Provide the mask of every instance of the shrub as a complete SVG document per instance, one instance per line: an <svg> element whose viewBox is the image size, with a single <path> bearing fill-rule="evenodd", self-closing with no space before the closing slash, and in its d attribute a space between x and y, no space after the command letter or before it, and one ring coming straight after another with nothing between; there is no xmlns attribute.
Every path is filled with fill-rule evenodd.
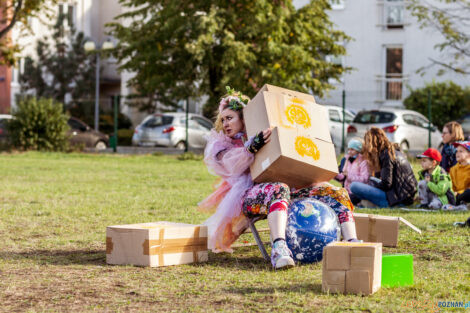
<svg viewBox="0 0 470 313"><path fill-rule="evenodd" d="M470 112L470 88L464 89L458 85L450 81L446 82L438 83L435 82L429 83L423 88L411 89L411 94L404 100L404 104L407 109L414 110L426 116L428 115L428 92L431 91L431 115L433 124L442 129L443 125L449 121L456 120L466 113Z"/></svg>
<svg viewBox="0 0 470 313"><path fill-rule="evenodd" d="M67 132L69 128L67 122L68 116L63 113L63 105L50 99L37 99L33 96L19 100L17 107L13 112L14 119L9 123L10 136L13 145L17 148L23 150L65 151L68 146L68 137Z"/></svg>

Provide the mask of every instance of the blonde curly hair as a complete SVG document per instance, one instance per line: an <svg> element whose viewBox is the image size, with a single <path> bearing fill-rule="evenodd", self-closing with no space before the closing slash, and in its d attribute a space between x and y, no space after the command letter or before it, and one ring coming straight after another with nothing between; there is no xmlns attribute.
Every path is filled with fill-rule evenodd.
<svg viewBox="0 0 470 313"><path fill-rule="evenodd" d="M249 101L251 99L239 92L233 92L229 94L226 94L221 98L219 108L217 111L217 116L214 125L215 130L218 132L222 131L225 133L223 126L221 114L222 111L230 107L229 103L224 104L224 102L228 102L229 97L237 97L245 101ZM243 113L243 109L238 109L240 110L233 110L238 114L240 119L244 122Z"/></svg>

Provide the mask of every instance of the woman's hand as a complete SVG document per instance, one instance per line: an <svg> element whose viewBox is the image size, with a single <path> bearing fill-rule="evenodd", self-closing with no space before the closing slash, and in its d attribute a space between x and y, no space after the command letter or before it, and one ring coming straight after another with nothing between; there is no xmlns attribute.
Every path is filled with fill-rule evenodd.
<svg viewBox="0 0 470 313"><path fill-rule="evenodd" d="M272 128L268 128L262 132L263 134L264 142L267 143L270 141L270 137L272 132L271 129Z"/></svg>
<svg viewBox="0 0 470 313"><path fill-rule="evenodd" d="M254 153L258 152L264 145L270 141L271 131L270 127L267 129L258 133L253 139L252 143L247 148L248 152Z"/></svg>

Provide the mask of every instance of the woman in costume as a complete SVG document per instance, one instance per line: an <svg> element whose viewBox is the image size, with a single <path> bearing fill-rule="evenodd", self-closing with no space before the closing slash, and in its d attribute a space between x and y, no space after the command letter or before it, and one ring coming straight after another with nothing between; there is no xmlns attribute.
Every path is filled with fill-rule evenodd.
<svg viewBox="0 0 470 313"><path fill-rule="evenodd" d="M267 216L272 245L271 256L271 263L275 269L290 267L295 265L291 252L288 248L285 239L288 206L291 198L311 197L326 203L337 213L341 226L344 239L348 241L357 241L354 221L352 214L353 206L345 189L336 187L326 183L312 186L291 192L289 186L280 182L254 184L250 176L249 167L254 159L254 154L270 140L271 130L267 129L251 138L247 138L243 116L243 109L249 99L227 87L228 93L219 103L218 113L215 125L208 138L204 156L204 160L207 166L212 173L222 178L215 192L199 204L200 208L206 211L216 210L214 214L203 223L209 228L209 237L208 248L215 252L227 251L232 252L230 246L244 231L248 226L248 217Z"/></svg>

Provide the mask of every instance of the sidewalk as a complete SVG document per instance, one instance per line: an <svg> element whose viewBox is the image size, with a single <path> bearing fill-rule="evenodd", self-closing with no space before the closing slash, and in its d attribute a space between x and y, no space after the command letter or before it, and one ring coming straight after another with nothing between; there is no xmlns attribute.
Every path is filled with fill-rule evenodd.
<svg viewBox="0 0 470 313"><path fill-rule="evenodd" d="M118 146L116 153L119 154L148 154L159 153L171 155L181 154L184 153L184 150L174 148L158 147L149 147L127 146ZM108 153L113 154L114 152L112 148L108 148L103 150L97 150L93 148L88 148L84 149L84 153ZM202 149L191 149L191 148L187 151L197 154L202 154L204 150Z"/></svg>

